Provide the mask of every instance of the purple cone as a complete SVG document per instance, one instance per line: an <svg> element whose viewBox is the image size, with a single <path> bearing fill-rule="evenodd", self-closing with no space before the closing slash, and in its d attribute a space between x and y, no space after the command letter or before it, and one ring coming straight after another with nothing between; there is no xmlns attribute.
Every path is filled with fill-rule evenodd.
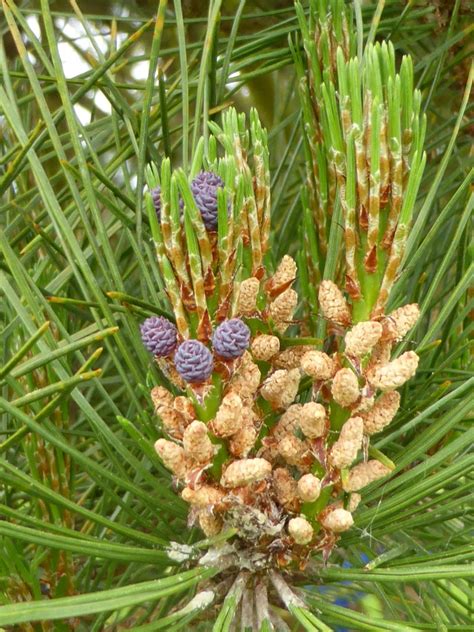
<svg viewBox="0 0 474 632"><path fill-rule="evenodd" d="M142 340L145 346L153 355L163 357L171 355L175 348L177 343L177 330L174 324L165 318L160 316L154 316L145 320L140 327Z"/></svg>
<svg viewBox="0 0 474 632"><path fill-rule="evenodd" d="M161 221L161 187L157 186L156 188L150 190L150 192L155 210L157 215L158 220ZM179 200L179 206L182 212L184 207L184 203L181 197Z"/></svg>
<svg viewBox="0 0 474 632"><path fill-rule="evenodd" d="M217 189L224 186L222 179L215 173L206 171L202 171L194 178L191 184L191 189L197 206L201 214L205 227L209 230L217 230L218 216Z"/></svg>
<svg viewBox="0 0 474 632"><path fill-rule="evenodd" d="M186 340L178 348L174 357L174 361L176 369L181 377L188 383L198 383L206 381L211 375L213 368L213 357L210 351L204 344L197 340Z"/></svg>
<svg viewBox="0 0 474 632"><path fill-rule="evenodd" d="M150 190L150 192L157 216L159 221L161 220L161 188L162 187L158 186L155 188Z"/></svg>
<svg viewBox="0 0 474 632"><path fill-rule="evenodd" d="M212 338L212 342L214 350L218 355L226 359L234 359L240 357L249 346L250 340L250 331L246 324L240 319L236 318L225 321L218 326L215 330Z"/></svg>

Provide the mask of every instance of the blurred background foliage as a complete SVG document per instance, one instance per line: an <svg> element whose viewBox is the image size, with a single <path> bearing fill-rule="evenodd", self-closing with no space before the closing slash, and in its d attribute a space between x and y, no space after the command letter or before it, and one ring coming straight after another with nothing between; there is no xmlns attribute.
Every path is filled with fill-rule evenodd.
<svg viewBox="0 0 474 632"><path fill-rule="evenodd" d="M195 542L199 535L186 530L186 511L151 447L158 434L147 389L158 377L140 341L138 323L167 306L150 242L142 198L145 165L168 155L176 166L189 159L196 136L231 103L244 112L255 106L269 131L272 175L274 261L300 248L300 192L305 176L299 104L289 39L299 44L297 20L291 0L223 0L221 12L212 12L216 4L192 0L161 2L109 2L104 0L59 2L3 0L0 23L0 599L5 604L64 597L97 592L98 597L65 611L66 603L31 614L0 609L0 625L14 622L23 630L157 629L168 624L169 612L205 578L202 569L182 582L165 553L168 541ZM473 463L465 453L470 440L466 430L472 384L468 379L472 302L468 289L473 269L470 249L472 109L468 88L472 85L472 5L466 0L389 0L362 3L365 33L392 40L398 54L411 53L428 120L426 145L428 160L417 207L416 231L409 260L395 292L401 302L420 301L424 316L411 344L423 354L420 372L405 390L404 410L378 443L398 465L401 476L373 492L357 520L359 530L346 534L334 562L356 567L351 570L334 567L310 574L304 584L325 582L328 596L311 589L313 603L331 625L344 625L352 629L468 629L468 589L462 564L468 557L468 497ZM137 597L129 585L176 578L168 592L158 583ZM369 559L378 570L364 576L359 569ZM383 619L369 628L360 612ZM171 620L180 627L190 619L186 613ZM154 23L157 10L165 17L163 30ZM56 623L29 623L30 619L56 619ZM154 620L154 628L138 627Z"/></svg>

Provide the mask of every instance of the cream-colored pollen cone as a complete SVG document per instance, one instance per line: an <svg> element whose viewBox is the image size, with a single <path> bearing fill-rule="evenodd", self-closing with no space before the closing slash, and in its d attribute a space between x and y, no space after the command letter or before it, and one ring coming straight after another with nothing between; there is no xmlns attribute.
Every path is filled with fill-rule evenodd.
<svg viewBox="0 0 474 632"><path fill-rule="evenodd" d="M297 486L299 498L304 502L313 502L319 497L321 489L321 483L319 479L312 474L309 473L302 476L299 480Z"/></svg>
<svg viewBox="0 0 474 632"><path fill-rule="evenodd" d="M416 372L419 361L418 355L412 351L408 351L386 365L378 368L368 375L368 380L372 386L383 391L387 391L397 389L410 379Z"/></svg>
<svg viewBox="0 0 474 632"><path fill-rule="evenodd" d="M265 381L262 386L260 392L263 398L270 403L276 408L287 408L294 400L297 394L300 380L300 373L298 369L287 370L281 369L271 374Z"/></svg>
<svg viewBox="0 0 474 632"><path fill-rule="evenodd" d="M297 517L291 519L288 524L288 531L290 535L296 543L301 545L305 545L310 543L314 535L314 531L311 525L305 518L301 517Z"/></svg>
<svg viewBox="0 0 474 632"><path fill-rule="evenodd" d="M186 462L184 450L182 447L171 441L164 439L159 439L155 442L154 446L157 453L162 460L166 468L168 469L180 479L184 479L186 474Z"/></svg>
<svg viewBox="0 0 474 632"><path fill-rule="evenodd" d="M355 373L350 368L341 368L335 375L331 387L331 391L334 399L341 407L347 407L355 403L359 399L360 393L358 379Z"/></svg>
<svg viewBox="0 0 474 632"><path fill-rule="evenodd" d="M345 353L350 356L361 358L371 351L380 339L382 335L382 325L378 322L374 321L358 322L345 336Z"/></svg>
<svg viewBox="0 0 474 632"><path fill-rule="evenodd" d="M351 323L351 316L349 308L345 299L342 293L337 286L331 280L325 280L321 282L318 295L321 310L325 318L336 323L348 326L347 325Z"/></svg>
<svg viewBox="0 0 474 632"><path fill-rule="evenodd" d="M224 491L208 485L203 485L195 490L189 487L185 487L182 491L181 495L184 500L192 505L202 508L209 507L220 503L223 499L225 495Z"/></svg>
<svg viewBox="0 0 474 632"><path fill-rule="evenodd" d="M243 419L245 420L241 428L230 438L229 445L229 449L232 455L240 458L247 457L254 446L257 438L257 432L251 421L251 411L247 413L244 408Z"/></svg>
<svg viewBox="0 0 474 632"><path fill-rule="evenodd" d="M316 380L322 380L324 381L329 379L334 375L335 369L334 362L328 355L323 352L315 350L310 350L301 358L301 368L305 374Z"/></svg>
<svg viewBox="0 0 474 632"><path fill-rule="evenodd" d="M254 358L260 361L268 361L278 353L280 349L280 341L278 337L271 335L263 334L258 336L251 342L251 351Z"/></svg>
<svg viewBox="0 0 474 632"><path fill-rule="evenodd" d="M391 469L377 460L369 460L368 462L359 464L350 470L347 481L344 482L343 487L346 492L355 492L360 490L371 483L388 475L391 471Z"/></svg>
<svg viewBox="0 0 474 632"><path fill-rule="evenodd" d="M274 275L269 279L269 284L273 291L290 283L295 279L297 271L297 267L296 263L292 257L288 255L284 255Z"/></svg>
<svg viewBox="0 0 474 632"><path fill-rule="evenodd" d="M230 464L225 471L221 479L221 486L228 488L233 488L247 485L261 480L270 475L272 468L271 464L263 458L255 458L253 459L241 459Z"/></svg>
<svg viewBox="0 0 474 632"><path fill-rule="evenodd" d="M279 503L285 507L294 503L297 499L297 483L286 468L281 467L274 470L272 474L272 485Z"/></svg>
<svg viewBox="0 0 474 632"><path fill-rule="evenodd" d="M289 325L297 305L298 300L298 296L295 290L289 288L276 297L271 303L269 307L269 312L272 319L276 325L276 327L279 332L283 332Z"/></svg>
<svg viewBox="0 0 474 632"><path fill-rule="evenodd" d="M350 466L356 458L359 450L361 449L363 436L363 421L361 417L350 417L344 424L342 428L338 439L331 448L329 458L332 465L340 469L345 468Z"/></svg>
<svg viewBox="0 0 474 632"><path fill-rule="evenodd" d="M238 394L230 390L223 398L212 424L212 431L219 437L229 437L233 435L242 427L243 423L242 413L244 408L241 398Z"/></svg>
<svg viewBox="0 0 474 632"><path fill-rule="evenodd" d="M382 394L371 409L361 415L363 419L365 433L371 435L381 431L389 424L395 416L400 406L400 394L396 391L389 391Z"/></svg>
<svg viewBox="0 0 474 632"><path fill-rule="evenodd" d="M419 305L415 304L408 304L397 309L388 315L383 321L383 334L385 339L389 340L398 341L404 338L407 333L412 329L418 320L420 315Z"/></svg>
<svg viewBox="0 0 474 632"><path fill-rule="evenodd" d="M217 516L210 512L203 509L199 514L199 524L202 530L207 537L212 537L219 534L222 529L223 524L221 516Z"/></svg>
<svg viewBox="0 0 474 632"><path fill-rule="evenodd" d="M212 460L214 453L214 447L208 435L207 425L200 421L195 420L185 429L183 437L183 445L186 456L188 457L197 463L204 464Z"/></svg>
<svg viewBox="0 0 474 632"><path fill-rule="evenodd" d="M324 406L315 402L308 402L302 406L299 418L299 426L304 435L310 439L314 439L323 436L326 426L326 412Z"/></svg>
<svg viewBox="0 0 474 632"><path fill-rule="evenodd" d="M230 386L232 390L239 395L243 402L248 402L252 400L259 387L261 375L259 368L252 359L250 353L246 352L241 358L240 362L231 379Z"/></svg>
<svg viewBox="0 0 474 632"><path fill-rule="evenodd" d="M288 434L281 439L278 444L278 451L288 464L300 466L308 450L306 445L302 440L291 434Z"/></svg>
<svg viewBox="0 0 474 632"><path fill-rule="evenodd" d="M353 524L353 518L351 513L347 510L337 505L333 510L330 506L320 521L323 527L327 530L337 533L347 531Z"/></svg>
<svg viewBox="0 0 474 632"><path fill-rule="evenodd" d="M245 315L249 316L255 312L257 307L257 300L260 284L259 280L253 276L241 282L239 290L239 295L237 307L237 313L245 316Z"/></svg>

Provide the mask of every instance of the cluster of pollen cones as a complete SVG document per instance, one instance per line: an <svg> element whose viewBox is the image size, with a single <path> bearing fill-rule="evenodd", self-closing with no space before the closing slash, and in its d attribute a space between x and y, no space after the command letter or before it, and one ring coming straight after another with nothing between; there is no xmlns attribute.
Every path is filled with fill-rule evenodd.
<svg viewBox="0 0 474 632"><path fill-rule="evenodd" d="M321 351L299 339L281 337L292 320L298 297L292 285L296 275L296 263L286 255L275 273L265 284L252 277L242 283L236 317L261 321L260 333L252 334L248 349L239 357L227 362L227 371L212 419L200 419L200 403L214 387L210 378L205 384L192 385L178 397L159 385L152 390L153 401L167 438L160 438L155 445L157 453L174 476L182 497L190 506L190 523L198 524L207 536L215 536L224 529L234 529L237 547L263 551L267 566L285 567L295 562L302 567L311 551L318 549L328 556L342 531L350 529L364 487L390 473L390 460L369 458L370 437L390 424L400 405L400 395L396 390L414 375L418 364L418 356L410 350L391 360L393 345L404 337L415 324L419 314L418 305L406 305L385 316L353 324L350 307L339 288L332 281L322 281L319 290L320 313L328 322L330 336ZM258 293L264 292L268 305L262 310L256 309Z"/></svg>

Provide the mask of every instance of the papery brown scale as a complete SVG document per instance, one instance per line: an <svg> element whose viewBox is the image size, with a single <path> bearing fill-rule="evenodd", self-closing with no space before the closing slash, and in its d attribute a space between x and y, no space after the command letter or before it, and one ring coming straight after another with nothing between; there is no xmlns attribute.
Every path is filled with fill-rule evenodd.
<svg viewBox="0 0 474 632"><path fill-rule="evenodd" d="M362 230L367 231L368 229L369 222L368 221L368 214L365 205L362 205L360 208L359 221L359 225Z"/></svg>
<svg viewBox="0 0 474 632"><path fill-rule="evenodd" d="M346 274L345 279L345 288L350 297L354 300L358 300L361 295L360 291L360 287L357 281L353 279L350 275Z"/></svg>
<svg viewBox="0 0 474 632"><path fill-rule="evenodd" d="M366 271L370 273L374 273L376 271L377 267L377 247L373 246L368 254L365 259L364 264Z"/></svg>

